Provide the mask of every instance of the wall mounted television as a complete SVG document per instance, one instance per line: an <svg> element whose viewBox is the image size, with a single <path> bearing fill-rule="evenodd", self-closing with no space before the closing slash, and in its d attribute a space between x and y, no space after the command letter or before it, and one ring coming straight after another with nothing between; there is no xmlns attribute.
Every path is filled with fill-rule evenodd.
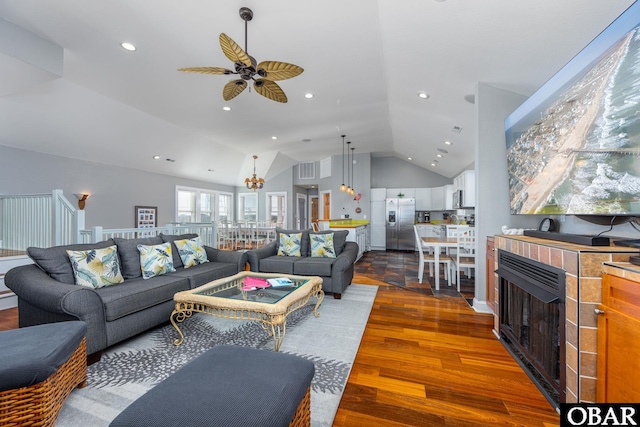
<svg viewBox="0 0 640 427"><path fill-rule="evenodd" d="M511 214L572 214L594 219L604 216L640 216L640 2L635 2L566 65L512 113L505 120Z"/></svg>

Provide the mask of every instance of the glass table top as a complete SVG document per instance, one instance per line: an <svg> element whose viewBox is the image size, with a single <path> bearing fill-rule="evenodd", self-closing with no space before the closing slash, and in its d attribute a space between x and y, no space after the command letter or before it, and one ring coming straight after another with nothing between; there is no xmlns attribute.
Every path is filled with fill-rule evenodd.
<svg viewBox="0 0 640 427"><path fill-rule="evenodd" d="M214 286L194 292L195 295L211 296L212 297L250 301L267 304L274 304L300 287L310 280L306 279L287 278L290 283L286 285L273 286L266 283L266 279L248 276L235 279L228 282L220 283ZM255 279L262 279L264 283L255 282Z"/></svg>

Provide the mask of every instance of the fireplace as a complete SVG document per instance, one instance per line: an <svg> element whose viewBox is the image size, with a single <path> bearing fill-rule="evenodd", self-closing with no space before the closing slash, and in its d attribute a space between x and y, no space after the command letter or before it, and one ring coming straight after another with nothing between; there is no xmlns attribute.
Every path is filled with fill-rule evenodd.
<svg viewBox="0 0 640 427"><path fill-rule="evenodd" d="M498 261L499 311L499 334L503 343L551 403L558 409L560 403L566 402L565 336L565 271L561 269L505 251L498 250Z"/></svg>

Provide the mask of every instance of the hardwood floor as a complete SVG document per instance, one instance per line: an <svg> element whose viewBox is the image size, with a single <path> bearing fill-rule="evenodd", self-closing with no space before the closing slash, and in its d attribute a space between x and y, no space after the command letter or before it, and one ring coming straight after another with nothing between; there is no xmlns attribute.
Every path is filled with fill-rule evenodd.
<svg viewBox="0 0 640 427"><path fill-rule="evenodd" d="M493 334L492 329L493 321L491 315L475 313L458 293L441 284L441 291L434 293L428 283L417 284L417 257L410 253L374 252L367 253L357 264L354 283L378 285L379 289L346 387L333 426L457 426L559 426L559 416ZM17 327L17 309L0 311L0 331ZM461 290L464 297L468 299L472 282L468 281Z"/></svg>

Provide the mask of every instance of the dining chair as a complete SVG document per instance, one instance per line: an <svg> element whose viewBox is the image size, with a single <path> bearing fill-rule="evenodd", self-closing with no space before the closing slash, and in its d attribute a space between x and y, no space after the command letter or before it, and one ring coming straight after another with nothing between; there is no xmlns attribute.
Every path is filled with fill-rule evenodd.
<svg viewBox="0 0 640 427"><path fill-rule="evenodd" d="M460 270L465 269L469 278L471 269L475 270L476 252L476 237L475 228L470 227L463 233L459 233L457 237L456 254L454 260L456 275L457 290L460 291Z"/></svg>
<svg viewBox="0 0 640 427"><path fill-rule="evenodd" d="M266 235L261 234L260 228L258 222L254 221L246 222L245 232L246 232L245 240L246 238L246 245L251 249L260 248L258 247L264 246L266 239Z"/></svg>
<svg viewBox="0 0 640 427"><path fill-rule="evenodd" d="M418 248L419 260L419 264L418 277L420 285L423 281L424 269L425 264L429 264L429 271L430 277L434 276L435 255L431 254L425 254L423 248L421 237L419 235L417 226L413 226ZM444 264L445 267L444 272L444 277L451 286L451 280L453 277L453 273L452 266L453 260L448 254L441 254L439 257L439 263ZM439 264L436 268L436 274L439 274Z"/></svg>

